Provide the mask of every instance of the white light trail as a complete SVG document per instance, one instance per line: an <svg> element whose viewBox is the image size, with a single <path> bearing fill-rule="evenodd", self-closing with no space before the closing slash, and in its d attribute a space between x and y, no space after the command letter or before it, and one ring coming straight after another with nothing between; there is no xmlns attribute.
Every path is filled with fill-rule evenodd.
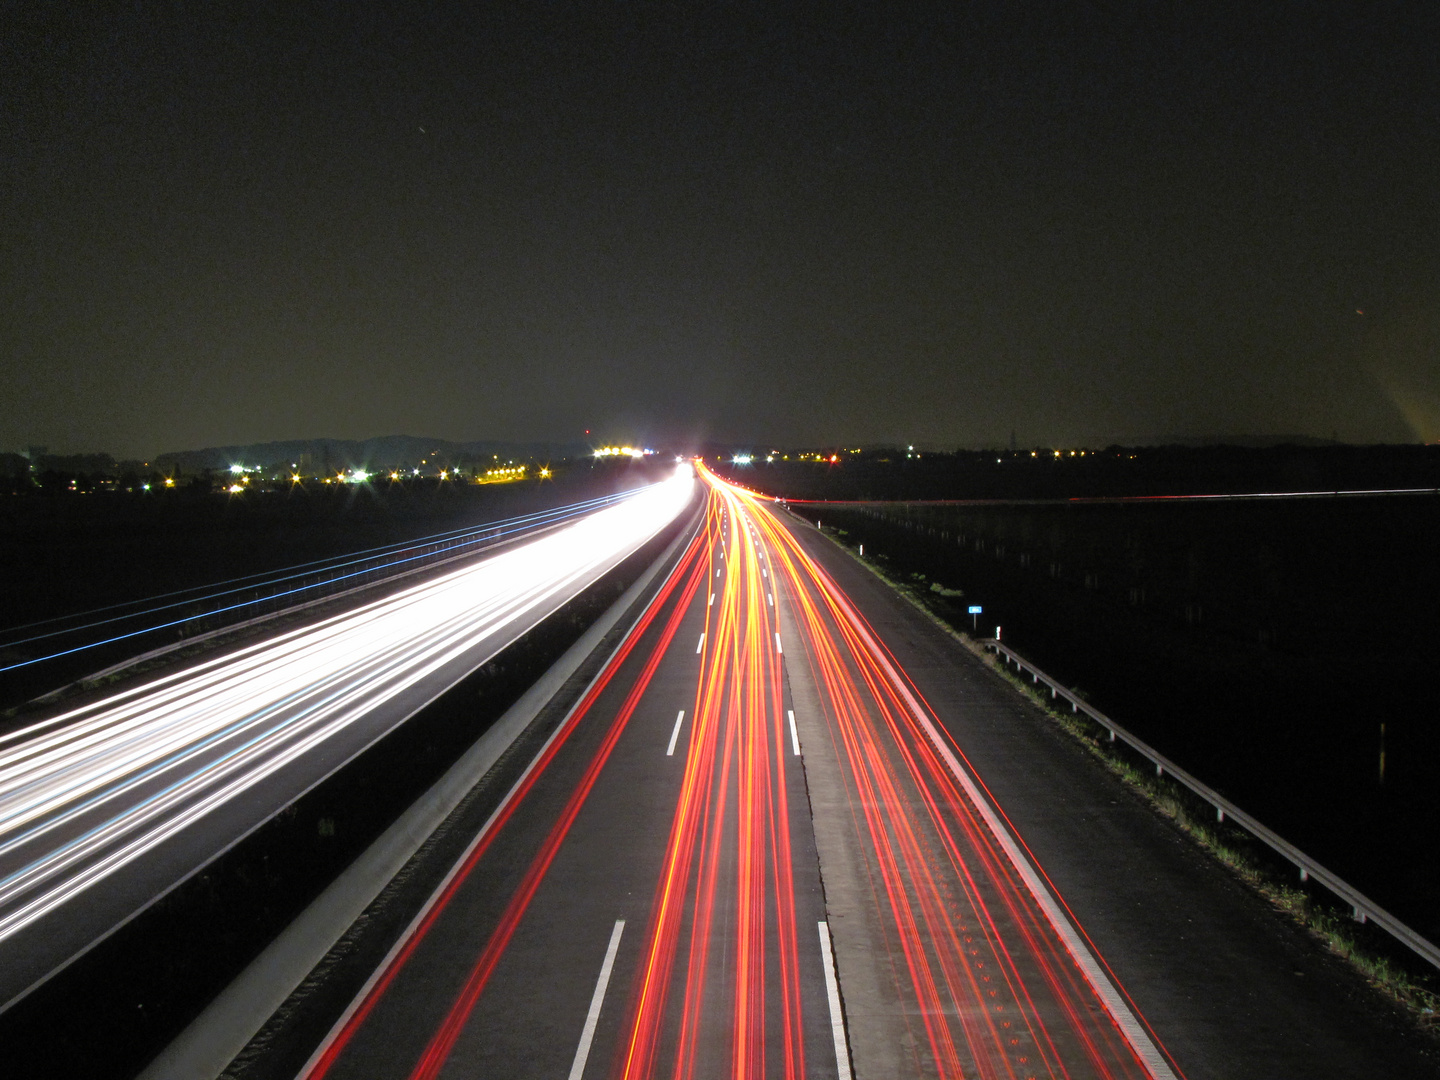
<svg viewBox="0 0 1440 1080"><path fill-rule="evenodd" d="M345 728L458 661L483 662L477 646L503 647L525 618L553 609L643 544L680 513L693 493L693 471L684 464L673 480L656 484L543 537L307 627L290 631L0 737L0 942L268 777L293 766Z"/></svg>

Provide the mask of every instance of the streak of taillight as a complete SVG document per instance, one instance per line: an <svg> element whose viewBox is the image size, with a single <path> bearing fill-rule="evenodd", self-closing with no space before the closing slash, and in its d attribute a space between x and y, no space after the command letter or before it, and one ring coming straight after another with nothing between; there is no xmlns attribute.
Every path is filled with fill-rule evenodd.
<svg viewBox="0 0 1440 1080"><path fill-rule="evenodd" d="M1085 1074L1106 1077L1142 1076L1148 1072L1094 992L1009 858L936 751L934 727L922 732L913 710L922 699L899 665L839 589L754 497L734 490L733 495L751 511L777 557L772 567L785 580L833 741L852 784L852 815L874 854L875 867L934 1070L942 1077L962 1077L970 1067L985 1080Z"/></svg>
<svg viewBox="0 0 1440 1080"><path fill-rule="evenodd" d="M683 1080L696 1074L702 1032L723 1023L728 1031L729 1076L758 1080L767 1075L766 997L770 974L777 974L782 1001L779 1043L785 1078L803 1076L804 1064L788 801L785 786L781 667L772 644L777 626L766 603L758 559L744 527L748 509L724 488L716 489L726 509L724 580L715 605L708 607L702 662L683 777L631 1000L628 1035L617 1061L617 1073L630 1080L654 1076L662 1056L670 995L688 915L689 934L673 1045L670 1074ZM723 866L734 835L734 938L730 1016L715 1015L718 1000L709 985L716 904L729 877Z"/></svg>
<svg viewBox="0 0 1440 1080"><path fill-rule="evenodd" d="M474 966L460 994L411 1074L411 1080L432 1080L442 1068L502 954L601 773L619 739L645 692L701 580L697 574L691 574L681 601L676 605L640 676L632 687L603 742L528 870L522 883L512 897L500 922Z"/></svg>
<svg viewBox="0 0 1440 1080"><path fill-rule="evenodd" d="M673 636L677 624L699 587L703 540L698 536L688 547L677 568L568 718L566 725L535 764L480 843L473 850L409 938L326 1049L304 1076L305 1080L317 1080L329 1071L384 995L519 806L618 671L681 582L685 582L680 601L676 605L646 666L643 680L647 681ZM434 1061L441 1039L448 1039L453 1046L452 1021L468 994L467 1016L523 910L523 904L513 922L507 922L516 904L514 900L477 963L463 993L412 1075L432 1075L444 1060ZM622 711L600 753L607 756L629 715ZM599 770L594 762L587 774L586 794ZM639 693L633 690L626 703L631 711ZM484 969L484 976L476 983L476 973ZM549 850L546 867L555 854ZM422 1074L422 1067L433 1070Z"/></svg>

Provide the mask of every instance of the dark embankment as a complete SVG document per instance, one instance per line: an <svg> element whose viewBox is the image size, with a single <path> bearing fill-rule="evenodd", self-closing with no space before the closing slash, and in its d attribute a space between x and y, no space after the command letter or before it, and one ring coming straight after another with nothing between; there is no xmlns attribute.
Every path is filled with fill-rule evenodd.
<svg viewBox="0 0 1440 1080"><path fill-rule="evenodd" d="M958 627L970 631L969 603L984 607L978 629L989 636L999 623L1009 644L1434 940L1440 940L1440 862L1434 858L1434 837L1440 834L1440 721L1433 677L1440 668L1440 581L1440 495L1210 501L868 506L796 505L796 511L841 531L900 579L964 592L963 596L930 595ZM1360 487L1390 486L1396 472L1365 467L1378 459L1440 463L1435 447L1406 447L1389 455L1324 451L1235 452L1252 464L1248 480L1200 468L1203 452L1175 452L1199 490L1245 489L1267 467L1334 464ZM776 494L825 494L812 466L789 477L755 468L736 477ZM877 498L889 493L877 468L865 482ZM1405 480L1434 483L1434 473L1417 470ZM1071 496L1093 493L1078 481L1063 488ZM913 488L900 469L893 489Z"/></svg>
<svg viewBox="0 0 1440 1080"><path fill-rule="evenodd" d="M429 480L361 485L316 485L284 491L258 491L235 495L192 490L80 494L46 493L0 498L0 558L11 571L0 611L0 642L16 642L28 637L25 625L103 609L91 619L72 619L60 625L82 625L126 614L136 605L183 590L292 567L567 505L654 480L657 469L624 461L558 467L554 479L509 484L477 485ZM0 673L0 708L7 709L132 656L254 614L272 615L296 601L284 598L199 624L188 624ZM153 617L99 624L92 630L0 649L0 667L252 598L248 591L211 604L189 603ZM58 629L52 622L38 631Z"/></svg>

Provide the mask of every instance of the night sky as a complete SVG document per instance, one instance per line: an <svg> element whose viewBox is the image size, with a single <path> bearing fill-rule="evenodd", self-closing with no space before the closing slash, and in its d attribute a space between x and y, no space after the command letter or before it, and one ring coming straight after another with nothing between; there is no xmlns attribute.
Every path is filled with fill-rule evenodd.
<svg viewBox="0 0 1440 1080"><path fill-rule="evenodd" d="M206 2L6 6L0 40L0 446L134 455L268 439L403 433L457 439L725 439L790 445L905 441L940 446L1100 444L1159 437L1291 433L1369 442L1440 440L1440 5L1168 4L320 4Z"/></svg>

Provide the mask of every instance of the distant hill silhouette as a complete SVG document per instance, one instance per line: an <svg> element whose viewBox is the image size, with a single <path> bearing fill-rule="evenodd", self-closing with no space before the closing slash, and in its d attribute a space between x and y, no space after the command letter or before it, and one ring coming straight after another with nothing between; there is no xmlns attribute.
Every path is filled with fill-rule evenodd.
<svg viewBox="0 0 1440 1080"><path fill-rule="evenodd" d="M579 442L512 442L493 440L461 442L404 435L391 435L362 440L346 440L326 438L287 440L171 452L157 456L154 463L163 469L177 468L183 472L227 469L234 464L257 466L297 463L307 454L314 467L383 469L418 464L422 459L437 458L445 462L498 456L503 459L556 458L588 454L591 447Z"/></svg>

